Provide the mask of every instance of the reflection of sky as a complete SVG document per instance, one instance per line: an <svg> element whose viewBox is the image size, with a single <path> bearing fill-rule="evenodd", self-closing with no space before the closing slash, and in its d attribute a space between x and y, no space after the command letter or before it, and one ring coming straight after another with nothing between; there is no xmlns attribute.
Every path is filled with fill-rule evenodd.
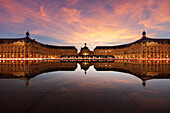
<svg viewBox="0 0 170 113"><path fill-rule="evenodd" d="M103 108L107 107L113 104L121 105L124 104L128 105L127 109L131 110L131 104L134 103L141 107L146 111L154 112L155 111L167 111L170 97L169 98L170 88L170 80L148 80L146 87L142 87L142 81L138 78L130 74L123 73L119 72L109 71L97 71L91 66L87 72L87 74L84 74L84 70L81 70L79 66L75 71L59 71L41 74L30 80L30 85L27 87L24 86L24 80L0 80L0 94L4 96L7 95L9 97L13 96L16 98L24 98L25 101L32 95L32 99L39 94L42 99L35 108L40 107L46 104L50 99L50 104L59 102L59 106L66 105L70 102L69 106L73 107L75 102L80 102L77 106L86 105L86 106L91 103L94 107L98 107L99 102L104 102ZM20 94L20 97L16 97L15 96L16 94ZM46 96L41 97L44 93ZM50 105L51 108L54 105ZM139 107L135 107L136 110ZM46 107L49 105L47 103ZM12 100L10 104L12 104ZM27 101L23 102L26 103Z"/></svg>
<svg viewBox="0 0 170 113"><path fill-rule="evenodd" d="M62 86L64 84L74 84L78 87L84 86L83 87L85 88L86 85L90 85L90 88L95 89L91 86L99 87L98 88L102 89L102 87L106 87L112 89L112 86L116 85L117 89L124 88L127 90L140 90L144 91L149 89L156 90L165 90L170 89L169 87L164 87L170 85L170 83L168 79L151 79L146 81L147 84L145 88L143 88L141 79L131 74L113 71L96 71L94 67L92 66L91 65L87 71L86 75L84 70L80 68L80 64L78 64L78 68L74 71L60 71L44 73L39 75L34 78L31 78L30 81L30 88L33 87L35 86L33 85L47 85L53 83L57 83ZM14 84L19 84L22 86L24 82L23 80L5 80L1 79L1 84L3 83L5 84L6 82L11 83L8 85L12 84L12 88ZM23 89L25 87L24 85ZM77 90L76 87L75 90ZM72 92L74 90L73 88Z"/></svg>
<svg viewBox="0 0 170 113"><path fill-rule="evenodd" d="M168 38L170 34L170 18L169 14L170 6L169 8L170 0L56 0L43 0L39 1L31 0L0 0L0 37L23 37L28 25L29 25L29 30L31 33L31 37L39 41L44 42L51 44L58 45L74 45L80 48L85 42L89 45L91 49L98 45L109 45L127 43L138 39L141 37L141 33L143 29L147 30L149 37L164 38Z"/></svg>

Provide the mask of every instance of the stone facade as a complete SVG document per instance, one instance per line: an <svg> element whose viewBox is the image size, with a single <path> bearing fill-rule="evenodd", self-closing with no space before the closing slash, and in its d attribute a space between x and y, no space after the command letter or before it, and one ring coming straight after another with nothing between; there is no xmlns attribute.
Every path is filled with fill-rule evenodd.
<svg viewBox="0 0 170 113"><path fill-rule="evenodd" d="M29 32L26 32L26 36L25 38L13 39L0 39L0 58L8 58L12 59L19 58L46 58L50 59L61 58L85 58L83 57L92 58L106 58L127 59L169 59L170 57L170 39L154 39L146 37L146 32L141 33L143 34L142 38L134 42L127 44L116 46L98 46L93 50L95 51L90 51L88 47L85 45L82 49L81 47L80 53L77 54L77 49L73 46L55 46L51 45L43 44L39 42L35 41L35 39L31 39L29 36Z"/></svg>
<svg viewBox="0 0 170 113"><path fill-rule="evenodd" d="M79 54L77 55L86 56L92 56L93 55L93 51L90 51L88 47L86 46L86 42L85 45L83 48L82 47Z"/></svg>
<svg viewBox="0 0 170 113"><path fill-rule="evenodd" d="M143 37L142 38L132 43L128 44L121 45L117 46L97 46L94 50L94 55L110 55L116 57L114 58L129 59L166 59L170 58L170 39L153 39L146 37L146 32L144 32L142 33Z"/></svg>
<svg viewBox="0 0 170 113"><path fill-rule="evenodd" d="M25 38L13 39L0 39L0 58L59 58L63 55L77 55L77 49L73 46L55 46L43 44L36 41L34 40L36 39L32 39L29 37L29 33L27 31Z"/></svg>

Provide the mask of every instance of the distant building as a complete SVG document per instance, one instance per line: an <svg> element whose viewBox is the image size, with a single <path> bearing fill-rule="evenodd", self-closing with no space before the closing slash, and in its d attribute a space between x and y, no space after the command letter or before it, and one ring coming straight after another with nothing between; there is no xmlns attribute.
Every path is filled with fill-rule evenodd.
<svg viewBox="0 0 170 113"><path fill-rule="evenodd" d="M43 44L39 42L35 41L35 39L31 39L29 36L29 32L27 30L26 35L26 37L25 38L7 39L0 39L0 58L59 58L63 55L69 55L67 56L73 55L77 55L77 48L76 50L75 46L55 46L51 45Z"/></svg>
<svg viewBox="0 0 170 113"><path fill-rule="evenodd" d="M51 45L43 44L39 42L35 41L35 39L32 39L28 36L30 35L28 31L26 32L26 36L25 38L11 39L0 39L0 58L50 58L79 58L106 58L127 59L169 59L170 57L170 39L154 39L146 37L146 33L147 32L143 31L142 36L142 38L134 42L127 44L115 46L98 46L93 50L95 51L90 51L86 44L86 42L83 48L82 47L80 51L77 55L77 50L75 46L55 46Z"/></svg>
<svg viewBox="0 0 170 113"><path fill-rule="evenodd" d="M84 56L92 56L93 55L93 51L90 51L88 47L86 46L86 42L85 45L82 49L82 46L79 54L79 55Z"/></svg>
<svg viewBox="0 0 170 113"><path fill-rule="evenodd" d="M142 36L142 38L134 42L127 44L115 46L97 46L94 50L94 55L101 55L105 56L109 55L110 56L114 56L115 58L128 59L144 59L142 58L148 59L152 58L159 59L165 59L170 58L170 39L154 39L146 37L146 33L147 32L143 31Z"/></svg>

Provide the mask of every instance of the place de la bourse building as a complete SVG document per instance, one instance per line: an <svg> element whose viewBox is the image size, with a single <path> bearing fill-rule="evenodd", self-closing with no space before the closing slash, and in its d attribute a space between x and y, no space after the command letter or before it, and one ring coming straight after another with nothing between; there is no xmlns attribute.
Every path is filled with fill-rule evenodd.
<svg viewBox="0 0 170 113"><path fill-rule="evenodd" d="M127 59L169 59L170 57L170 39L154 39L146 37L146 33L145 30L142 34L142 38L134 42L127 44L115 46L98 46L93 50L95 51L90 51L88 47L86 45L82 48L81 49L79 53L77 53L77 50L75 46L57 46L45 44L43 44L30 38L28 30L26 33L26 37L24 38L10 39L0 39L0 58L55 58L102 58L106 58Z"/></svg>

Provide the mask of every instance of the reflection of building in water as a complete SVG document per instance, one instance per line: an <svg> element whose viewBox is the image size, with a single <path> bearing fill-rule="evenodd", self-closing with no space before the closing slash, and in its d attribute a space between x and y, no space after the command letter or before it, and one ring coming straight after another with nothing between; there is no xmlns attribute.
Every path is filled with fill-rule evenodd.
<svg viewBox="0 0 170 113"><path fill-rule="evenodd" d="M63 55L77 55L77 48L76 50L75 46L54 46L40 43L36 41L34 40L36 39L31 39L29 36L29 32L26 32L26 36L25 38L13 39L0 39L0 58L58 58Z"/></svg>
<svg viewBox="0 0 170 113"><path fill-rule="evenodd" d="M60 71L74 71L77 67L77 63L67 62L61 62L56 60L54 61L48 61L43 60L45 61L1 61L0 64L0 78L3 79L22 79L26 81L26 85L30 84L29 83L29 79L34 77L40 74L45 72Z"/></svg>
<svg viewBox="0 0 170 113"><path fill-rule="evenodd" d="M81 64L81 70L82 68L85 72L85 74L87 74L87 70L90 69L88 68L94 64L91 62L79 62L80 66Z"/></svg>
<svg viewBox="0 0 170 113"><path fill-rule="evenodd" d="M148 80L153 79L170 78L170 63L167 61L149 61L125 60L116 60L114 61L106 62L102 61L96 62L78 62L81 66L81 70L82 68L85 72L85 75L90 66L94 65L94 68L98 71L116 71L120 72L129 73L141 79L142 79L143 83L142 83L145 87L147 79ZM67 62L62 62L58 60L40 60L38 61L0 61L0 78L3 79L22 79L26 81L26 83L24 84L28 85L29 83L29 79L30 79L40 74L45 72L60 71L74 71L77 67L77 62L71 62L65 61Z"/></svg>
<svg viewBox="0 0 170 113"><path fill-rule="evenodd" d="M141 79L142 79L144 87L146 85L145 81L151 79L157 79L166 78L170 78L170 63L168 63L168 61L137 61L132 61L128 60L124 61L120 60L115 60L115 62L98 62L94 63L94 68L98 71L115 71L129 73L136 76Z"/></svg>
<svg viewBox="0 0 170 113"><path fill-rule="evenodd" d="M110 56L114 56L116 58L120 58L127 59L129 58L134 59L151 58L161 59L164 58L170 58L170 39L154 39L146 37L146 33L145 30L142 34L142 38L132 43L116 46L97 46L94 50L94 55L101 55L105 56L109 55Z"/></svg>

